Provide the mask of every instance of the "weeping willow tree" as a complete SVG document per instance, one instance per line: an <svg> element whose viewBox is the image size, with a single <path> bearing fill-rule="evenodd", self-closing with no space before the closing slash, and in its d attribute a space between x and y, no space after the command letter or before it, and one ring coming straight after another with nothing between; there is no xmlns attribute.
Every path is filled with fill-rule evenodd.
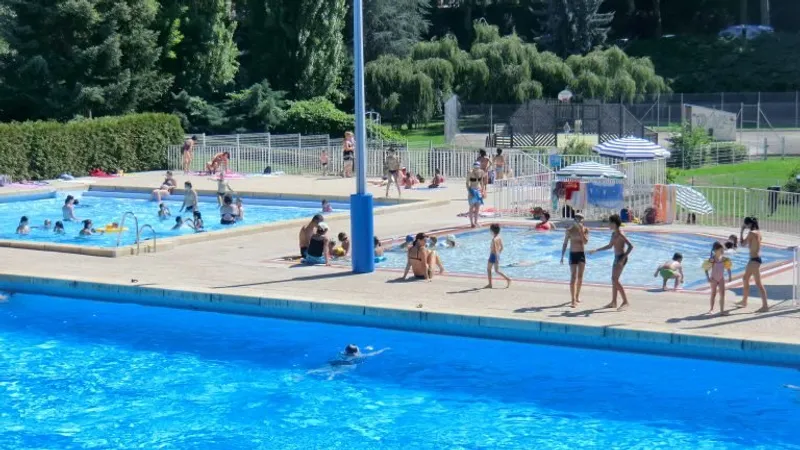
<svg viewBox="0 0 800 450"><path fill-rule="evenodd" d="M527 43L515 34L501 36L497 27L481 22L475 22L475 39L469 51L461 50L453 36L416 44L408 58L382 57L367 65L367 100L372 108L376 108L393 123L413 125L440 111L443 101L455 92L465 103L522 103L532 99L554 96L567 86L578 96L608 101L632 101L650 94L668 91L665 80L656 74L652 62L646 58L631 58L616 46L605 50L594 50L584 56L574 55L565 60L550 52L539 50L535 44Z"/></svg>

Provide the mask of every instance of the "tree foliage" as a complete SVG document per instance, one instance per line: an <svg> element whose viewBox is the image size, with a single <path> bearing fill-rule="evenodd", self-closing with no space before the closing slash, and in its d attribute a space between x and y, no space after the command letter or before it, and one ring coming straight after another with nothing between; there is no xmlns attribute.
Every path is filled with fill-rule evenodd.
<svg viewBox="0 0 800 450"><path fill-rule="evenodd" d="M153 28L159 4L153 0L5 0L9 12L0 33L12 51L0 56L4 82L0 89L0 103L4 104L3 118L18 120L48 118L67 119L76 116L120 114L152 108L165 94L172 80L171 76L158 70L159 49L156 44L157 33Z"/></svg>
<svg viewBox="0 0 800 450"><path fill-rule="evenodd" d="M543 17L542 29L547 33L542 41L557 54L563 57L576 54L586 54L596 46L604 44L614 17L614 12L599 13L603 0L539 0L543 7L540 6L538 11Z"/></svg>
<svg viewBox="0 0 800 450"><path fill-rule="evenodd" d="M427 15L430 4L430 0L366 0L364 13L365 53L367 60L373 60L382 55L393 55L403 57L407 56L415 44L420 41L427 32L430 26Z"/></svg>

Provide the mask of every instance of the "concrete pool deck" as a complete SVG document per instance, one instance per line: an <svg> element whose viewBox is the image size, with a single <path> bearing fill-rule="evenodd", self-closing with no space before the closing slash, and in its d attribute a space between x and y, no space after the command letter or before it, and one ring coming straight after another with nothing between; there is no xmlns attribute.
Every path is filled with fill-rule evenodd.
<svg viewBox="0 0 800 450"><path fill-rule="evenodd" d="M148 253L137 257L110 259L0 247L0 289L34 282L33 290L56 285L79 296L92 289L128 302L134 296L174 297L178 303L190 299L190 306L218 310L221 303L245 305L270 315L346 322L490 337L531 340L688 355L800 366L800 307L792 305L792 271L786 271L764 278L773 310L764 314L753 314L760 301L752 297L749 309L733 311L729 317L707 316L708 294L695 292L653 292L637 289L628 290L632 308L624 312L599 309L610 301L610 286L586 286L583 291L583 304L575 310L568 308L569 288L562 284L520 281L507 289L481 290L485 279L460 276L439 276L432 282L396 282L397 272L383 271L357 276L342 268L297 267L273 260L296 252L297 229L283 229L245 236L238 236L178 247L168 252ZM375 230L380 237L403 236L410 233L463 226L466 219L455 216L466 209L458 179L449 188L437 191L404 191L404 197L426 200L455 200L420 211L406 210L375 215ZM353 180L282 177L230 180L235 189L257 192L309 194L319 196L348 196L353 187ZM160 182L161 173L133 175L97 181L98 186L150 187ZM676 225L646 228L680 232L706 233L724 236L737 230ZM767 233L764 241L779 246L800 245L800 238ZM328 221L333 233L349 230L349 217L339 216ZM728 305L741 298L741 287L734 283L728 291ZM325 311L328 316L280 313L293 310ZM213 189L213 181L192 177L199 189ZM581 336L579 342L559 339L568 336ZM377 196L380 190L372 187L371 192Z"/></svg>

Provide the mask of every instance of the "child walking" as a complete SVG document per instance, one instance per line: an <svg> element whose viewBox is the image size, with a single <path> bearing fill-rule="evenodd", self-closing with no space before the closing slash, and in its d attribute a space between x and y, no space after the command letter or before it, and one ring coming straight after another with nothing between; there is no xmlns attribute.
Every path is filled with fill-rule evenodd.
<svg viewBox="0 0 800 450"><path fill-rule="evenodd" d="M708 281L711 287L710 308L708 314L713 313L714 309L716 296L718 291L720 295L720 315L726 316L730 313L724 309L725 291L725 278L724 273L727 269L729 283L731 280L731 263L730 259L724 256L724 248L721 243L716 242L713 244L711 257L702 264Z"/></svg>
<svg viewBox="0 0 800 450"><path fill-rule="evenodd" d="M510 278L500 271L500 267L499 263L501 254L504 248L502 238L499 237L500 229L499 224L495 223L490 226L490 230L493 235L490 246L490 253L487 265L487 271L488 283L485 289L490 289L493 287L492 280L492 268L499 275L505 279L507 284L507 288L510 286L511 282Z"/></svg>

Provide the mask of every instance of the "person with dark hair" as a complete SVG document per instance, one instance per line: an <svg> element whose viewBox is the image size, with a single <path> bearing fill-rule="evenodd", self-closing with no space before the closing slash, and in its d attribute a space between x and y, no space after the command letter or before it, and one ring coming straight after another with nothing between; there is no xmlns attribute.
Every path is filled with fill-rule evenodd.
<svg viewBox="0 0 800 450"><path fill-rule="evenodd" d="M192 212L198 210L198 193L194 190L191 182L188 181L184 183L184 200L181 208L179 212L183 212L184 210L188 212Z"/></svg>
<svg viewBox="0 0 800 450"><path fill-rule="evenodd" d="M343 166L343 178L349 178L353 176L355 157L354 153L356 144L353 132L346 130L343 142L343 150L342 154Z"/></svg>
<svg viewBox="0 0 800 450"><path fill-rule="evenodd" d="M223 225L228 225L235 224L240 214L238 207L234 203L232 196L228 194L225 194L222 201L223 205L219 208L221 217L220 222Z"/></svg>
<svg viewBox="0 0 800 450"><path fill-rule="evenodd" d="M300 253L301 259L305 257L311 238L315 233L317 229L318 225L324 221L324 217L320 214L315 214L312 218L310 222L302 227L301 227L299 235L299 241Z"/></svg>
<svg viewBox="0 0 800 450"><path fill-rule="evenodd" d="M589 231L583 223L584 216L579 213L574 216L574 224L567 229L562 247L561 264L564 264L564 259L568 243L570 248L569 256L570 278L571 307L575 309L580 301L580 294L586 262L585 251L585 246L588 242Z"/></svg>
<svg viewBox="0 0 800 450"><path fill-rule="evenodd" d="M713 314L716 296L719 291L720 297L720 315L726 315L730 314L724 309L725 293L725 273L726 269L728 273L728 282L732 281L731 267L731 263L730 259L724 256L724 246L719 242L714 242L712 248L711 257L703 263L703 268L708 281L711 287L710 307L708 314Z"/></svg>
<svg viewBox="0 0 800 450"><path fill-rule="evenodd" d="M612 232L609 243L605 246L590 251L590 255L600 251L604 251L613 248L615 254L612 269L612 302L604 307L606 308L615 308L619 311L625 310L629 305L624 289L620 281L621 276L629 256L633 249L633 245L621 230L622 224L620 216L616 214L609 216L609 226ZM618 294L622 299L622 303L617 309L617 300Z"/></svg>
<svg viewBox="0 0 800 450"><path fill-rule="evenodd" d="M431 269L428 264L429 260L429 256L426 244L427 240L427 236L423 233L418 233L414 239L413 244L408 250L407 255L407 263L401 280L405 280L411 270L416 279L423 279L429 281L431 280Z"/></svg>
<svg viewBox="0 0 800 450"><path fill-rule="evenodd" d="M432 189L439 188L445 181L444 177L441 174L440 168L436 168L431 183L427 188Z"/></svg>
<svg viewBox="0 0 800 450"><path fill-rule="evenodd" d="M665 262L657 268L653 276L657 278L660 274L663 280L662 290L666 291L667 280L674 279L674 290L677 290L684 277L682 267L682 263L683 257L681 253L676 252L670 261Z"/></svg>
<svg viewBox="0 0 800 450"><path fill-rule="evenodd" d="M483 177L481 181L481 192L485 193L487 188L488 180L488 172L491 165L491 160L488 158L486 150L481 149L479 152L479 155L476 161L479 165L480 170L484 173Z"/></svg>
<svg viewBox="0 0 800 450"><path fill-rule="evenodd" d="M197 136L193 136L185 141L181 150L183 162L183 170L185 174L188 174L193 158L193 153L194 147L197 141Z"/></svg>
<svg viewBox="0 0 800 450"><path fill-rule="evenodd" d="M329 229L328 225L321 221L314 227L315 232L310 238L307 249L301 262L310 265L323 265L330 266L331 264L331 252L327 235Z"/></svg>
<svg viewBox="0 0 800 450"><path fill-rule="evenodd" d="M62 216L63 220L68 221L78 221L79 219L75 216L74 211L74 207L76 203L74 196L68 195L65 199L64 205L62 208Z"/></svg>
<svg viewBox="0 0 800 450"><path fill-rule="evenodd" d="M495 170L495 180L500 180L504 179L505 175L505 169L506 163L502 148L496 148L496 154L493 159Z"/></svg>
<svg viewBox="0 0 800 450"><path fill-rule="evenodd" d="M373 242L374 244L374 256L377 258L384 256L384 249L380 241L377 236L374 236Z"/></svg>
<svg viewBox="0 0 800 450"><path fill-rule="evenodd" d="M485 289L493 289L492 276L492 269L499 275L504 278L507 284L506 288L510 287L511 279L500 271L500 256L504 248L502 238L499 236L501 229L499 224L495 223L490 225L490 230L492 234L492 239L490 245L490 252L487 264L487 273L488 283L485 287Z"/></svg>
<svg viewBox="0 0 800 450"><path fill-rule="evenodd" d="M206 165L206 169L209 175L214 175L221 167L223 172L227 172L230 159L230 153L226 151L215 154L213 158Z"/></svg>
<svg viewBox="0 0 800 450"><path fill-rule="evenodd" d="M480 207L484 204L482 187L485 174L480 168L480 163L477 161L473 163L473 168L467 175L466 180L467 198L469 207L468 214L470 221L470 227L475 228L479 225L478 220L480 216Z"/></svg>
<svg viewBox="0 0 800 450"><path fill-rule="evenodd" d="M739 242L741 247L749 247L750 258L746 266L743 278L743 285L742 300L736 304L736 307L741 308L747 307L750 287L750 279L753 279L759 291L762 301L762 307L755 312L765 312L769 311L769 307L767 299L767 293L762 282L760 269L763 262L760 254L762 238L757 217L746 217L740 230ZM744 235L745 228L749 230L746 238Z"/></svg>
<svg viewBox="0 0 800 450"><path fill-rule="evenodd" d="M27 216L22 216L19 222L18 226L16 230L16 234L25 235L25 234L29 234L30 232L29 220Z"/></svg>
<svg viewBox="0 0 800 450"><path fill-rule="evenodd" d="M394 147L390 147L384 163L387 180L385 197L388 198L390 188L393 183L396 187L399 199L401 196L401 190L399 177L401 165L401 160L397 155Z"/></svg>
<svg viewBox="0 0 800 450"><path fill-rule="evenodd" d="M62 221L56 221L53 231L56 234L63 234L65 233L64 226Z"/></svg>

